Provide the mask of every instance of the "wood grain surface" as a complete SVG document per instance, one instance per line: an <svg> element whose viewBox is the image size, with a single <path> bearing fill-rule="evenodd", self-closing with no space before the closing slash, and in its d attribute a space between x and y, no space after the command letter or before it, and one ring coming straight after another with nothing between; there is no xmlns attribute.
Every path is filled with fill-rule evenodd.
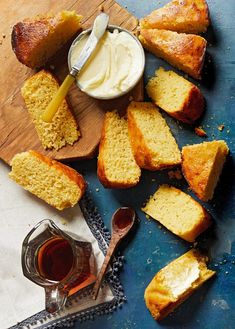
<svg viewBox="0 0 235 329"><path fill-rule="evenodd" d="M53 158L60 160L72 160L84 158L88 158L93 156L100 139L101 130L105 111L116 109L123 111L129 103L130 96L137 100L143 100L143 83L142 81L136 86L132 92L116 100L104 101L99 101L91 98L80 91L74 84L71 89L68 96L68 100L72 107L80 129L82 136L73 146L67 146L57 151L51 150L46 152L42 147L24 104L20 90L25 80L36 72L18 62L11 48L11 33L13 25L24 18L33 16L42 13L52 12L56 13L63 9L70 10L75 10L84 17L82 23L84 29L90 27L95 17L103 6L105 12L110 15L110 24L114 24L119 25L133 32L137 25L137 19L113 0L95 0L91 1L83 0L76 1L68 0L57 1L45 0L34 2L21 0L19 1L11 0L0 2L1 19L0 32L0 61L1 69L0 82L1 86L0 103L0 156L5 162L9 164L12 158L16 153L31 149L36 150ZM64 79L68 71L67 62L67 55L71 40L51 59L46 68L51 70L60 80Z"/></svg>

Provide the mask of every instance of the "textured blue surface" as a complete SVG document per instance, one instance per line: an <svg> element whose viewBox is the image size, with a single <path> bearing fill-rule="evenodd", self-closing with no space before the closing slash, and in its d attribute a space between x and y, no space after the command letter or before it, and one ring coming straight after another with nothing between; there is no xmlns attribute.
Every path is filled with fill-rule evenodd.
<svg viewBox="0 0 235 329"><path fill-rule="evenodd" d="M199 245L207 250L211 256L211 268L217 269L217 277L206 284L173 313L160 323L154 321L145 306L143 296L145 288L158 270L175 258L189 249L190 245L159 226L155 221L149 221L140 210L141 205L157 188L160 183L170 183L187 191L188 184L184 181L170 180L166 171L152 173L143 170L140 184L136 187L128 190L105 190L96 178L96 159L73 164L79 171L83 172L89 184L89 190L108 228L111 215L116 208L125 205L129 205L136 209L140 219L135 231L121 247L125 256L125 263L121 276L128 302L119 310L110 315L98 317L93 321L82 323L77 323L74 328L85 329L91 328L114 329L156 329L160 328L201 329L231 329L235 328L235 226L234 168L235 136L234 128L235 124L235 31L234 23L235 15L235 0L208 0L212 22L206 37L209 42L208 53L204 79L198 84L205 95L207 102L207 110L200 123L208 134L207 140L220 139L226 140L231 151L213 200L205 205L214 218L214 226L205 234L199 238ZM196 136L192 128L176 121L165 115L167 121L181 148L185 144L199 143L203 141L200 137ZM168 1L148 1L118 0L121 5L126 6L128 10L139 18ZM151 76L156 68L160 65L166 68L171 68L167 63L148 54L147 59L145 79ZM221 133L218 129L219 124L224 124L225 128Z"/></svg>

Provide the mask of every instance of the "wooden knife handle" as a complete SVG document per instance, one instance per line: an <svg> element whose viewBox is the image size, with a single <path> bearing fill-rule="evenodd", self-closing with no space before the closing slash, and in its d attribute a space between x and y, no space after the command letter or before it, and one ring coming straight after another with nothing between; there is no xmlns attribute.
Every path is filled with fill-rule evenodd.
<svg viewBox="0 0 235 329"><path fill-rule="evenodd" d="M120 238L117 234L116 236L113 236L110 242L109 249L108 247L107 253L104 260L103 264L99 273L92 292L93 297L94 301L97 297L99 290L101 284L105 273L110 262L112 256L117 245L120 240Z"/></svg>

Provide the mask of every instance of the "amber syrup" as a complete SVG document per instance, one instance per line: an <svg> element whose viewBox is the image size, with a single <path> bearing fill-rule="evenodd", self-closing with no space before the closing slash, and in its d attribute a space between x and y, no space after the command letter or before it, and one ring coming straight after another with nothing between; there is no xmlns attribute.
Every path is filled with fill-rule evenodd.
<svg viewBox="0 0 235 329"><path fill-rule="evenodd" d="M68 276L70 272L76 270L80 273L75 281L70 285L69 284L70 295L74 293L89 284L89 283L94 281L95 277L92 273L91 275L89 260L90 255L84 250L84 257L83 266L82 270L74 268L76 262L74 258L80 256L74 256L73 248L71 246L68 240L61 237L54 237L43 244L39 249L37 255L37 267L40 275L46 279L58 282L61 281Z"/></svg>
<svg viewBox="0 0 235 329"><path fill-rule="evenodd" d="M61 281L68 275L72 268L73 264L73 250L70 244L67 240L60 237L56 237L49 240L42 245L39 250L37 259L39 274L49 280L56 281Z"/></svg>

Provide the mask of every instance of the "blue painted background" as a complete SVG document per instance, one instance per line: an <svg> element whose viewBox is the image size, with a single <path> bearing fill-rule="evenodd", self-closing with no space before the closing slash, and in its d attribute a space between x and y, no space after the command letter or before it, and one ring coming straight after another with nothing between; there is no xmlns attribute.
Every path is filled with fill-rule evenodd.
<svg viewBox="0 0 235 329"><path fill-rule="evenodd" d="M188 192L186 181L169 180L167 171L158 172L154 173L143 171L140 184L136 187L128 190L105 190L96 178L96 159L73 164L75 168L84 174L89 184L89 190L104 220L105 224L109 227L110 218L115 209L124 205L131 206L136 209L140 220L136 230L121 247L125 257L125 262L123 270L120 274L127 298L127 303L123 305L121 309L110 315L99 317L92 321L76 324L74 328L85 329L91 328L96 329L156 329L160 328L199 329L235 329L235 209L234 178L235 96L235 0L208 0L211 15L212 25L205 36L209 43L204 77L200 83L196 82L201 89L206 98L207 106L206 112L200 123L208 134L207 140L220 139L226 140L231 151L213 200L205 205L214 218L214 226L206 233L198 239L200 247L205 248L211 256L210 267L217 270L217 277L206 284L173 313L160 323L155 322L146 308L143 298L145 288L158 270L190 248L190 244L185 242L158 225L155 221L149 221L140 210L141 205L157 188L160 183L169 183L179 187ZM192 128L176 121L164 114L180 147L186 144L199 143L203 141L200 137L196 136ZM119 0L120 4L124 6L137 17L141 17L168 1ZM171 68L167 63L147 53L147 60L145 76L146 81L160 64L166 68ZM226 126L221 133L217 127L222 124Z"/></svg>

